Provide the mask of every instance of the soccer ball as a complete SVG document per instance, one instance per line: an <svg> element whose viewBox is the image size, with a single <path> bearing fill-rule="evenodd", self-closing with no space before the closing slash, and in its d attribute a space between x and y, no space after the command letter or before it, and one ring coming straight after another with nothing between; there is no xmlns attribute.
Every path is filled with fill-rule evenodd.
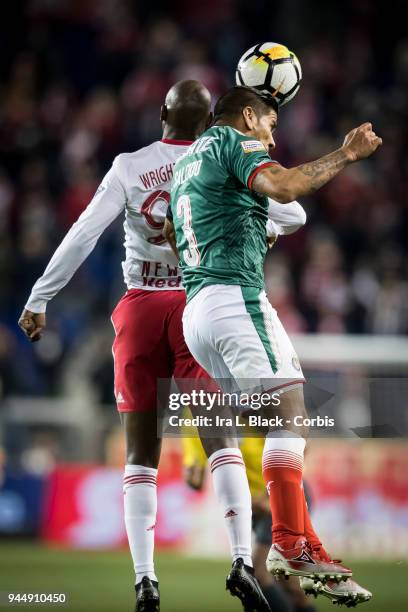
<svg viewBox="0 0 408 612"><path fill-rule="evenodd" d="M295 54L285 46L275 42L268 42L253 46L244 53L239 61L236 72L236 84L255 88L275 98L280 107L295 97L300 85L302 77L301 65Z"/></svg>

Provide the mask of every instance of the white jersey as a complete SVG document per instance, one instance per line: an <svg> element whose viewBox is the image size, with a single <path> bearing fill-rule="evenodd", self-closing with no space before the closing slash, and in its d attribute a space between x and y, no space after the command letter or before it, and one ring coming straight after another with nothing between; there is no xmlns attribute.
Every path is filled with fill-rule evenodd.
<svg viewBox="0 0 408 612"><path fill-rule="evenodd" d="M306 213L300 203L296 201L291 202L283 205L268 197L268 218L266 226L266 232L268 237L283 235L289 235L294 233L302 227L307 221Z"/></svg>
<svg viewBox="0 0 408 612"><path fill-rule="evenodd" d="M138 288L148 290L182 290L181 272L176 258L162 234L165 217L170 198L169 194L174 164L191 143L163 139L133 153L122 154L116 157L111 168L102 181L91 202L71 228L54 254L44 273L36 282L25 308L36 313L45 312L47 304L69 281L75 272L94 248L99 237L120 213L125 212L124 224L126 259L122 264L125 282L128 288Z"/></svg>

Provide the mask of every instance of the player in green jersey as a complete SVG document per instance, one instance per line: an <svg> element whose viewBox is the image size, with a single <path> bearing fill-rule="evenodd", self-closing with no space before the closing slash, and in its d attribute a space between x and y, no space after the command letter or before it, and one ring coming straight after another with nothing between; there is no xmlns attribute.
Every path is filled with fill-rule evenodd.
<svg viewBox="0 0 408 612"><path fill-rule="evenodd" d="M266 437L263 455L263 476L269 494L273 523L273 542L267 561L268 570L276 574L307 576L324 583L332 579L347 580L351 575L351 570L332 560L324 549L311 524L302 487L303 459L307 429L302 423L306 415L303 396L303 374L292 344L266 296L264 289L263 263L267 248L266 227L268 216L268 197L284 204L312 193L324 185L350 164L371 155L383 143L367 122L348 133L341 147L318 160L287 170L268 156L275 146L273 133L277 125L278 115L274 100L250 88L234 87L219 99L215 107L213 124L176 163L171 198L171 213L174 221L167 220L165 235L178 251L188 298L183 318L184 336L191 352L200 364L217 380L230 380L240 391L259 390L269 394L271 410L278 393L279 405L273 409L277 424Z"/></svg>

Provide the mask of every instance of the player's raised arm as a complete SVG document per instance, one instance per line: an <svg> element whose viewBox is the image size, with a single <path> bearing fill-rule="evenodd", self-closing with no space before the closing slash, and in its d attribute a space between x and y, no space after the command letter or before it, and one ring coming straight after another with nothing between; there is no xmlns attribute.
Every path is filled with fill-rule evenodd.
<svg viewBox="0 0 408 612"><path fill-rule="evenodd" d="M349 164L370 156L382 143L382 139L377 136L373 130L371 123L364 123L347 134L341 147L335 151L314 161L289 169L283 167L277 164L265 168L258 172L252 183L252 189L268 196L282 203L287 203L300 197L308 195L316 191L332 179Z"/></svg>
<svg viewBox="0 0 408 612"><path fill-rule="evenodd" d="M117 172L117 157L111 169L104 178L94 197L88 206L71 228L55 252L43 274L34 285L28 300L18 322L21 329L32 342L40 339L42 331L46 325L46 318L45 313L48 301L54 297L69 281L75 272L91 252L101 234L124 209L126 202L126 194Z"/></svg>
<svg viewBox="0 0 408 612"><path fill-rule="evenodd" d="M347 134L343 144L340 148L317 160L289 169L282 167L278 162L272 162L269 156L275 147L274 132L278 123L278 106L273 98L249 87L236 86L225 93L217 102L214 109L214 119L215 125L232 127L237 137L229 139L230 147L224 147L228 159L230 173L250 189L261 194L266 195L283 204L291 202L314 192L333 178L349 164L370 156L383 142L375 133L371 123L364 123Z"/></svg>

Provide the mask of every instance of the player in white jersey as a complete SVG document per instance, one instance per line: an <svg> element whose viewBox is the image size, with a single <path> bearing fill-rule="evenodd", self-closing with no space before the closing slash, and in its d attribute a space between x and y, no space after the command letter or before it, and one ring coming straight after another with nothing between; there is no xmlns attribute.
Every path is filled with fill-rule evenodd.
<svg viewBox="0 0 408 612"><path fill-rule="evenodd" d="M161 112L163 139L135 152L118 155L89 205L69 231L54 254L43 275L35 284L18 324L31 341L38 341L46 324L46 305L67 283L95 246L99 237L114 219L124 212L126 258L123 267L125 282L128 289L117 305L112 315L115 337L113 348L116 403L124 425L126 444L126 464L124 476L125 522L136 575L136 612L158 612L160 608L158 583L154 568L154 532L157 504L156 479L161 447L157 434L157 379L208 379L208 375L192 357L184 341L182 324L185 296L176 257L162 234L175 162L206 128L210 118L210 94L198 81L181 81L170 89ZM209 438L202 440L213 470L214 489L223 508L230 537L233 560L242 559L242 564L235 568L233 576L247 603L253 601L259 611L268 611L269 607L251 570L251 541L243 537L244 526L251 523L251 499L242 456L235 440Z"/></svg>

